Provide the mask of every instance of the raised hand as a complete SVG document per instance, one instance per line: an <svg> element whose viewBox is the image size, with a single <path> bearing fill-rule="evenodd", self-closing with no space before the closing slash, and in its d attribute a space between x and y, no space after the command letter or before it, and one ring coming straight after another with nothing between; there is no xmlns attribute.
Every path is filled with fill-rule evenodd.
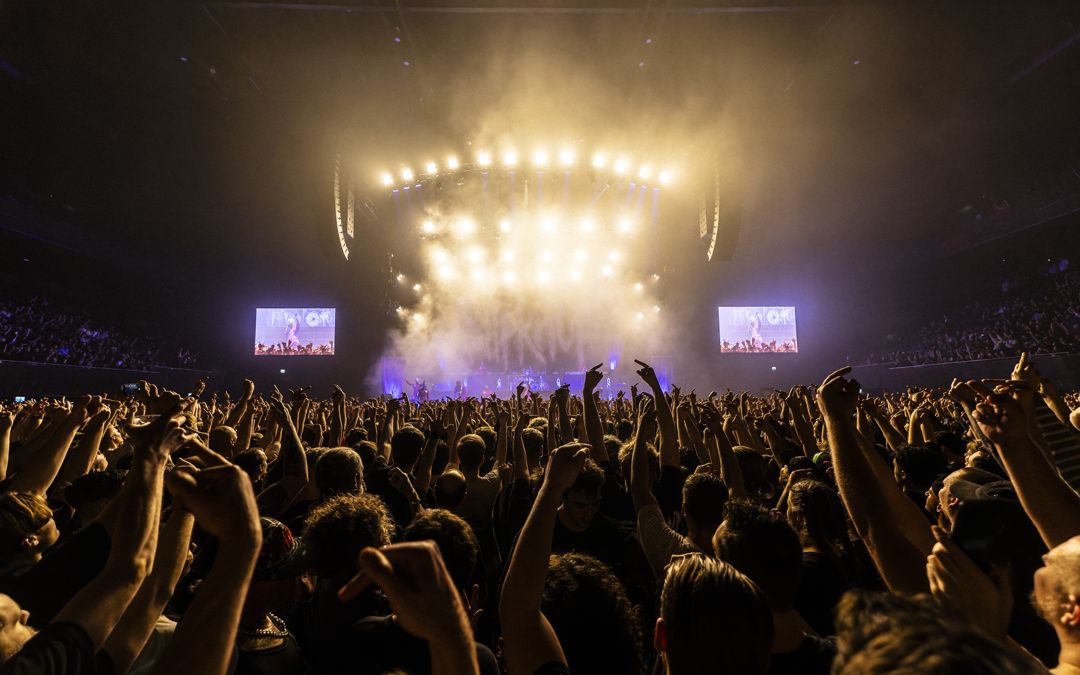
<svg viewBox="0 0 1080 675"><path fill-rule="evenodd" d="M561 494L571 487L584 466L588 455L588 447L579 443L569 443L557 448L551 453L546 471L544 487L556 491L557 494Z"/></svg>
<svg viewBox="0 0 1080 675"><path fill-rule="evenodd" d="M1029 443L1028 420L1021 403L1008 393L1009 388L1002 386L993 392L987 389L986 383L973 381L967 384L981 395L981 400L974 409L973 416L983 434L996 445L1014 444L1019 445Z"/></svg>
<svg viewBox="0 0 1080 675"><path fill-rule="evenodd" d="M818 404L824 414L836 418L849 418L855 412L860 386L856 380L847 380L843 376L851 372L851 367L845 366L827 376L817 391L817 398Z"/></svg>
<svg viewBox="0 0 1080 675"><path fill-rule="evenodd" d="M383 590L402 627L408 632L429 642L433 648L446 645L448 638L472 637L468 617L437 546L431 540L388 545L380 549L366 548L360 552L358 562L361 571L338 592L339 598L346 601L354 597L374 583ZM474 651L469 639L468 651Z"/></svg>
<svg viewBox="0 0 1080 675"><path fill-rule="evenodd" d="M1003 638L1008 628L1013 604L1013 596L1009 574L986 575L940 528L934 526L933 533L936 542L927 560L926 570L931 592L934 596L948 601L985 629L992 635Z"/></svg>
<svg viewBox="0 0 1080 675"><path fill-rule="evenodd" d="M653 368L648 364L642 361L636 359L634 360L641 368L635 371L645 384L655 390L659 388L659 382L656 374Z"/></svg>
<svg viewBox="0 0 1080 675"><path fill-rule="evenodd" d="M600 370L603 365L602 363L594 366L587 370L584 377L583 392L586 394L592 392L595 388L603 379L603 374Z"/></svg>
<svg viewBox="0 0 1080 675"><path fill-rule="evenodd" d="M166 475L166 484L169 490L181 498L185 508L192 512L200 526L223 542L261 543L261 529L257 507L249 478L237 465L227 464L195 472L189 468L179 467Z"/></svg>

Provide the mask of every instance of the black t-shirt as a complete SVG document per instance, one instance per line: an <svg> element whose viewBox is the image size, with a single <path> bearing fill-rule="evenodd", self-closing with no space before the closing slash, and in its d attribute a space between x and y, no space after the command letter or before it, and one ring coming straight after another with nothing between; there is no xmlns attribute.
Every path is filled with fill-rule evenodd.
<svg viewBox="0 0 1080 675"><path fill-rule="evenodd" d="M99 668L91 639L84 629L77 624L62 622L48 625L24 645L22 649L0 667L0 675L94 675L111 671Z"/></svg>
<svg viewBox="0 0 1080 675"><path fill-rule="evenodd" d="M430 651L427 642L410 634L390 617L369 617L353 625L353 639L357 651L367 660L362 664L353 664L350 670L344 672L375 675L398 670L415 675L427 675L432 672ZM492 651L478 642L475 647L481 675L500 675L498 663Z"/></svg>
<svg viewBox="0 0 1080 675"><path fill-rule="evenodd" d="M413 515L408 499L399 491L390 484L389 478L392 468L382 456L377 456L370 466L365 468L364 476L366 491L379 496L386 505L397 526L399 532L409 525Z"/></svg>
<svg viewBox="0 0 1080 675"><path fill-rule="evenodd" d="M831 671L831 665L836 652L835 645L829 640L807 635L797 648L791 652L771 654L768 675L828 675Z"/></svg>
<svg viewBox="0 0 1080 675"><path fill-rule="evenodd" d="M237 666L233 675L303 675L306 671L306 665L299 647L292 635L288 635L279 646L270 649L255 651L238 650Z"/></svg>
<svg viewBox="0 0 1080 675"><path fill-rule="evenodd" d="M25 610L30 612L30 625L39 629L47 625L74 596L103 570L111 548L111 539L107 531L100 523L94 522L76 533L64 542L48 550L39 562L34 565L0 577L0 592L10 596Z"/></svg>
<svg viewBox="0 0 1080 675"><path fill-rule="evenodd" d="M801 576L794 606L799 615L820 635L828 636L835 634L833 614L837 603L849 586L839 565L830 556L817 552L804 552L802 557Z"/></svg>

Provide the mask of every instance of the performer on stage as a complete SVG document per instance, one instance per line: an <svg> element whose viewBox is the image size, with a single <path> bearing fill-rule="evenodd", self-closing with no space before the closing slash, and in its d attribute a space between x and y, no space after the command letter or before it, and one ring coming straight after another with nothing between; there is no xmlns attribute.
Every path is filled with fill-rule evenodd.
<svg viewBox="0 0 1080 675"><path fill-rule="evenodd" d="M761 322L761 317L756 313L749 316L750 343L751 347L751 351L758 351L761 347L763 343L763 339L760 332Z"/></svg>

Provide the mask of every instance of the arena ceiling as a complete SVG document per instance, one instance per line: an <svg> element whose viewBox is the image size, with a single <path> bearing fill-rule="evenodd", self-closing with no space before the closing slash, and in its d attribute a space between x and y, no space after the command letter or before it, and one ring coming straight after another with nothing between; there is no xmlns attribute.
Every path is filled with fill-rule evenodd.
<svg viewBox="0 0 1080 675"><path fill-rule="evenodd" d="M3 189L58 219L95 228L102 238L133 252L175 250L177 258L252 270L333 257L329 169L336 152L373 177L388 162L446 148L468 153L473 143L556 135L602 142L680 149L688 187L717 155L731 166L745 199L743 240L752 252L783 242L795 252L812 247L864 251L922 243L929 237L957 248L1017 225L1008 218L983 219L983 211L1069 175L1080 138L1075 119L1080 30L1075 3L725 2L721 0L497 0L372 2L332 2L4 3L0 44L0 82L5 93Z"/></svg>

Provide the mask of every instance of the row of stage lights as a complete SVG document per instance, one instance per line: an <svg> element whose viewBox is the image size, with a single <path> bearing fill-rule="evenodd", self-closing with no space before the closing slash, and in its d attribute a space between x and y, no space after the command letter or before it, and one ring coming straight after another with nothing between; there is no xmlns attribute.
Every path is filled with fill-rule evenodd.
<svg viewBox="0 0 1080 675"><path fill-rule="evenodd" d="M469 237L478 231L478 225L474 219L467 217L461 217L448 224L441 224L432 219L426 219L420 223L421 234L425 236L434 236L449 232L461 238ZM538 229L542 234L552 235L558 232L561 224L558 218L549 216L538 219ZM635 225L632 219L624 217L619 219L615 223L615 229L622 234L630 234L635 230ZM594 219L586 217L580 221L579 228L582 233L587 234L594 232L598 226ZM515 228L515 224L510 218L504 218L499 220L498 226L501 233L509 233Z"/></svg>
<svg viewBox="0 0 1080 675"><path fill-rule="evenodd" d="M428 318L424 313L415 310L411 310L402 306L397 306L396 313L399 317L410 320L417 325L423 325L427 322ZM650 311L642 310L636 312L634 316L638 322L644 321L650 314L655 315L660 313L661 309L659 305L654 305Z"/></svg>
<svg viewBox="0 0 1080 675"><path fill-rule="evenodd" d="M671 169L662 169L657 172L648 164L639 165L635 175L630 157L622 156L612 158L603 153L597 153L592 156L591 165L596 170L610 169L617 177L636 175L638 180L645 181L655 179L662 185L668 185L672 182L674 175ZM572 148L566 148L558 153L558 165L567 171L575 166L577 161L576 154ZM532 165L539 170L547 168L552 162L547 150L541 148L533 152ZM508 149L502 152L501 165L510 171L519 165L520 159L517 150ZM494 155L488 151L479 151L475 158L475 165L484 171L494 165ZM430 161L425 164L420 178L435 178L440 172L441 168L436 162ZM408 167L403 167L399 174L402 183L410 184L419 179L417 173ZM445 170L452 172L460 170L462 166L460 160L455 156L449 156L444 164ZM395 177L391 172L382 173L381 182L386 187L395 186Z"/></svg>

